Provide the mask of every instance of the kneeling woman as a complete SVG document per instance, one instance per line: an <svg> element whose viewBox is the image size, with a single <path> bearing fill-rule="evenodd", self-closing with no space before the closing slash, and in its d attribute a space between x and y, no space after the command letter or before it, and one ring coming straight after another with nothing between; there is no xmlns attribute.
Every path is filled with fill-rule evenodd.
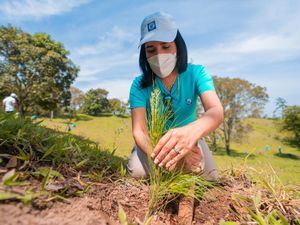
<svg viewBox="0 0 300 225"><path fill-rule="evenodd" d="M132 131L135 142L135 146L130 157L127 167L130 174L134 177L144 177L148 175L150 168L148 160L150 158L159 166L171 171L179 167L183 162L183 167L187 172L202 173L209 179L215 180L219 177L212 154L203 138L218 127L223 122L223 109L219 99L215 91L212 78L203 66L187 63L188 56L185 43L175 23L170 15L158 12L148 16L143 21L141 27L140 53L139 64L143 74L137 77L133 82L130 91L130 105L132 116ZM151 93L154 87L159 89L161 94L161 98L171 103L172 109L174 114L172 122L176 127L169 130L159 141L153 150L151 146L147 126L147 115L150 111L150 99ZM197 102L200 98L206 112L199 118L196 117L196 112Z"/></svg>

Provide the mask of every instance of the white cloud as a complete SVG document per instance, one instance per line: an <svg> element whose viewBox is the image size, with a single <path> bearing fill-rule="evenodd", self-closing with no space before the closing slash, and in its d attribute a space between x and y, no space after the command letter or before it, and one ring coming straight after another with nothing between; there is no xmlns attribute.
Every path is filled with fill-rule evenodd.
<svg viewBox="0 0 300 225"><path fill-rule="evenodd" d="M112 73L117 73L114 71L117 71L124 68L127 69L131 67L134 67L135 64L137 64L137 59L136 55L129 56L125 51L124 54L116 54L109 56L103 56L99 55L92 57L86 58L82 58L76 63L80 65L80 70L79 74L78 81L86 81L101 80L101 79L109 77ZM128 72L128 76L133 75Z"/></svg>
<svg viewBox="0 0 300 225"><path fill-rule="evenodd" d="M297 98L297 91L298 78L289 79L298 72L290 70L286 71L288 67L284 64L300 58L300 46L296 43L300 43L300 37L295 33L292 35L287 35L279 32L276 34L240 35L235 36L229 41L206 48L191 50L190 55L194 63L200 63L208 67L209 71L213 74L221 76L240 77L262 86L267 87L267 91L270 97L270 101L266 106L265 112L271 115L274 108L274 102L277 97L282 97L287 99L292 104L299 103L299 98ZM285 66L281 68L275 66L280 63ZM274 65L277 69L273 69Z"/></svg>
<svg viewBox="0 0 300 225"><path fill-rule="evenodd" d="M88 45L81 46L73 50L72 58L73 58L75 63L77 63L80 67L80 72L77 81L93 81L106 79L113 74L125 74L127 71L128 73L127 77L132 77L134 72L138 74L138 70L132 71L132 68L138 68L138 52L136 36L133 32L123 29L116 26L111 29L112 30L107 32L103 35L98 38L98 41L92 44Z"/></svg>
<svg viewBox="0 0 300 225"><path fill-rule="evenodd" d="M236 18L244 21L238 30L219 37L215 42L200 48L194 49L189 53L194 62L202 63L218 70L223 71L234 71L238 72L242 68L243 70L263 64L275 64L279 62L287 62L300 57L300 31L298 28L300 21L300 16L299 11L300 5L299 1L284 2L275 0L272 5L259 2L252 2L252 10L248 7L248 11L253 13L244 17ZM251 4L244 4L250 6Z"/></svg>
<svg viewBox="0 0 300 225"><path fill-rule="evenodd" d="M34 18L35 19L39 19L43 17L61 14L70 11L74 8L86 3L91 0L58 0L60 1L54 0L16 0L8 1L8 0L1 4L0 5L0 11L10 18L25 20Z"/></svg>
<svg viewBox="0 0 300 225"><path fill-rule="evenodd" d="M129 45L137 44L137 37L133 32L127 31L117 26L114 26L111 31L107 31L105 34L98 38L98 40L96 43L89 45L79 46L81 47L74 49L74 54L79 57L80 56L84 56L101 54L105 53L107 54L112 52L110 51L118 51L122 48L130 47ZM123 46L126 44L127 46Z"/></svg>
<svg viewBox="0 0 300 225"><path fill-rule="evenodd" d="M287 36L279 34L278 35L262 34L261 35L246 37L248 38L243 39L239 37L234 37L233 40L219 44L206 48L195 49L190 52L190 56L193 60L197 62L201 62L212 67L219 67L220 65L239 68L240 67L249 66L254 65L258 63L266 63L264 64L280 62L288 60L293 59L300 56L300 46L296 43L300 43L300 36Z"/></svg>
<svg viewBox="0 0 300 225"><path fill-rule="evenodd" d="M109 98L118 98L124 101L128 100L130 87L134 76L135 76L139 73L138 60L138 55L139 53L137 35L132 30L124 29L115 25L111 30L100 36L95 43L81 46L73 50L74 54L72 56L75 62L80 65L80 71L79 76L76 82L84 91L86 91L92 88L103 88L109 91Z"/></svg>
<svg viewBox="0 0 300 225"><path fill-rule="evenodd" d="M131 79L117 79L115 80L109 80L99 81L89 85L88 85L81 89L86 92L87 91L90 89L102 88L108 91L109 91L108 98L118 98L122 100L123 101L127 101L129 97L129 92L132 81Z"/></svg>
<svg viewBox="0 0 300 225"><path fill-rule="evenodd" d="M299 1L296 5L277 2L275 7L268 4L260 7L248 24L245 24L242 29L237 32L233 33L229 36L225 36L218 38L217 42L209 44L204 47L193 49L188 53L195 63L200 63L208 67L209 72L221 76L240 77L267 88L267 92L271 98L266 106L265 112L271 115L275 107L274 102L277 97L282 97L286 99L289 104L299 104L299 94L297 85L299 82L298 71L300 67L294 63L300 58L300 30L297 28L300 22L299 5Z"/></svg>

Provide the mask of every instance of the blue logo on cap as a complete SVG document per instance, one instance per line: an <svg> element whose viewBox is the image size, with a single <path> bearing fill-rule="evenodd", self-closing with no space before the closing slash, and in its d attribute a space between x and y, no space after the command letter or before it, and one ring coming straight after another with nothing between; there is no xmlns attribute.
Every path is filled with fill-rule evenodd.
<svg viewBox="0 0 300 225"><path fill-rule="evenodd" d="M156 25L155 21L153 21L147 24L148 32L152 31L152 30L156 29Z"/></svg>

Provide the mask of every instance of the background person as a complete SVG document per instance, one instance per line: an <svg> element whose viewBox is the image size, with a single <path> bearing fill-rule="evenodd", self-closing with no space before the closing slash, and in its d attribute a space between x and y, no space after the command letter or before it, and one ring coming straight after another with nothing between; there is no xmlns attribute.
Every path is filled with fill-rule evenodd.
<svg viewBox="0 0 300 225"><path fill-rule="evenodd" d="M3 102L3 107L5 112L8 113L13 113L17 107L17 95L15 93L11 93L11 95L4 98L2 104Z"/></svg>

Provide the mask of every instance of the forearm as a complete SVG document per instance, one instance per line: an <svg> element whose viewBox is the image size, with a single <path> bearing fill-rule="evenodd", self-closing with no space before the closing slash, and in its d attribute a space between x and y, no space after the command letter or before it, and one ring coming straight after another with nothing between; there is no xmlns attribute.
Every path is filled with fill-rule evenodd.
<svg viewBox="0 0 300 225"><path fill-rule="evenodd" d="M189 124L188 126L190 127L191 131L194 135L194 138L195 142L201 138L207 135L219 127L219 126L223 121L224 117L223 112L223 108L221 107L213 107L208 110L199 118L195 121Z"/></svg>
<svg viewBox="0 0 300 225"><path fill-rule="evenodd" d="M151 142L148 133L143 131L135 131L133 135L136 145L144 152L149 156L151 155L152 151Z"/></svg>

